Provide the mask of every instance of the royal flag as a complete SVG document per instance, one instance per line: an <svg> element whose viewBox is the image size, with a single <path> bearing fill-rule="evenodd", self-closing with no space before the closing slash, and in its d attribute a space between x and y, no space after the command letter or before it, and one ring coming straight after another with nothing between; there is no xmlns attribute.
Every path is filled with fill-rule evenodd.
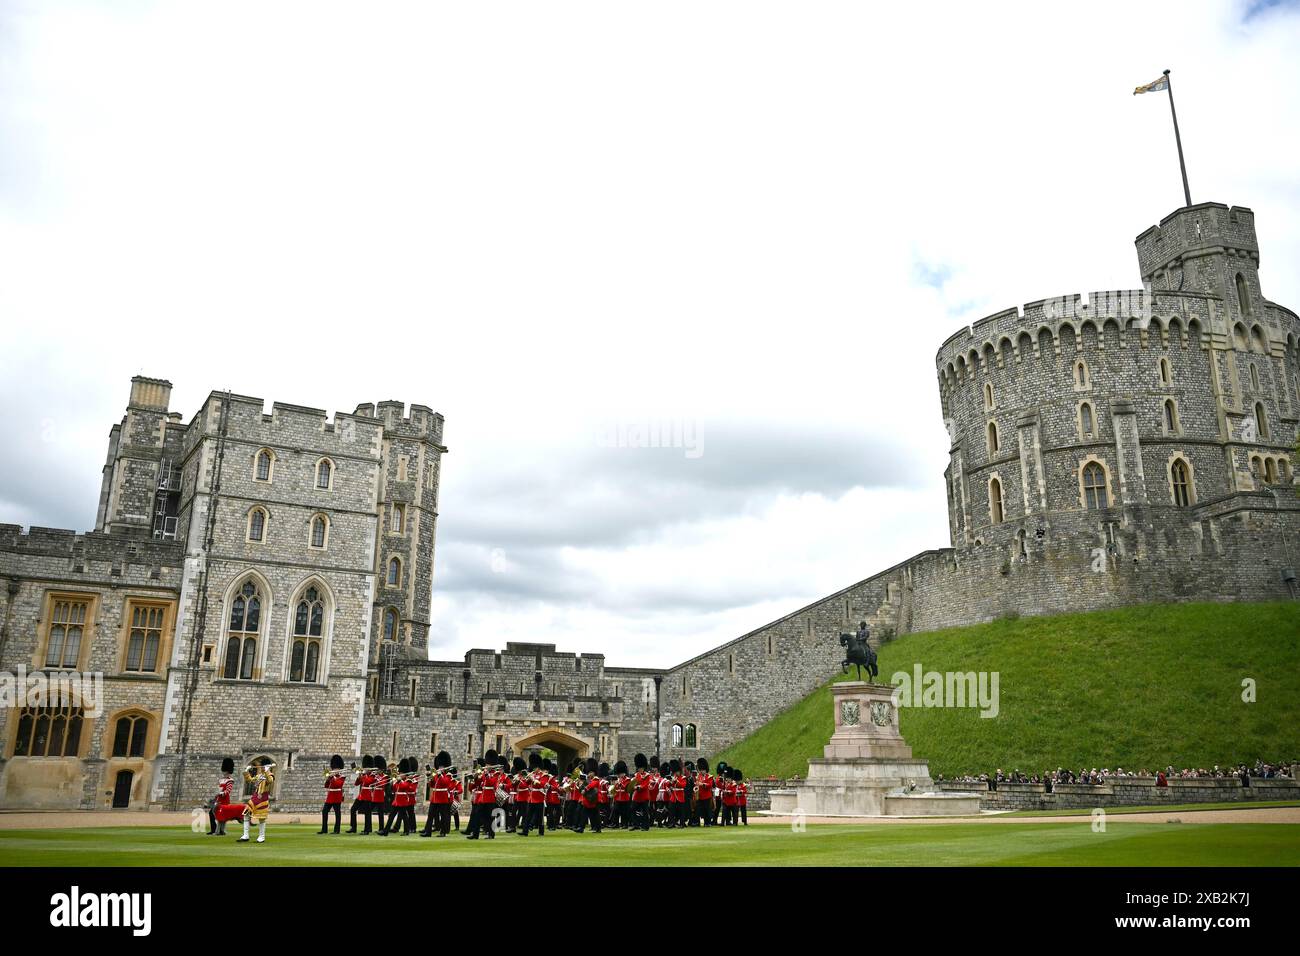
<svg viewBox="0 0 1300 956"><path fill-rule="evenodd" d="M1134 95L1152 92L1167 90L1169 86L1169 77L1166 75L1148 84L1139 86L1134 91Z"/></svg>

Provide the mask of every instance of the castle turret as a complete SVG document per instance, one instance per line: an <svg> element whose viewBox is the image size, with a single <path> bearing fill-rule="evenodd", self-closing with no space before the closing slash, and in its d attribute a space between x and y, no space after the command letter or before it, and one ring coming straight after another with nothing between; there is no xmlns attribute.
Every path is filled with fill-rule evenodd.
<svg viewBox="0 0 1300 956"><path fill-rule="evenodd" d="M1151 291L1201 293L1219 296L1233 322L1257 314L1263 301L1258 278L1259 253L1252 210L1244 207L1228 207L1220 203L1203 203L1179 209L1139 235L1135 241L1143 281Z"/></svg>
<svg viewBox="0 0 1300 956"><path fill-rule="evenodd" d="M117 534L147 535L153 533L160 489L170 495L173 470L165 452L167 444L167 422L173 421L168 412L172 383L162 379L136 376L132 379L129 402L122 422L111 430L108 455L104 468L96 530ZM162 505L164 518L168 516L169 502L165 499Z"/></svg>

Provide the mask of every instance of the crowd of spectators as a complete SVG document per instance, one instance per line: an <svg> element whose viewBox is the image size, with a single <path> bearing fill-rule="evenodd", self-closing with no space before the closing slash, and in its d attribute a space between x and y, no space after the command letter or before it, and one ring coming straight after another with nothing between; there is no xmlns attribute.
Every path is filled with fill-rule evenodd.
<svg viewBox="0 0 1300 956"><path fill-rule="evenodd" d="M1016 768L1008 772L999 767L993 773L969 774L946 778L941 774L935 777L936 782L956 782L982 785L989 790L997 790L999 783L1042 784L1047 792L1052 792L1056 784L1102 785L1123 778L1153 778L1156 786L1167 786L1170 779L1217 778L1238 778L1244 786L1249 786L1251 779L1294 778L1300 770L1300 762L1272 764L1257 760L1254 765L1221 766L1217 764L1210 768L1175 768L1171 765L1153 772L1149 769L1129 770L1122 768L1081 768L1078 772L1063 768L1028 774Z"/></svg>

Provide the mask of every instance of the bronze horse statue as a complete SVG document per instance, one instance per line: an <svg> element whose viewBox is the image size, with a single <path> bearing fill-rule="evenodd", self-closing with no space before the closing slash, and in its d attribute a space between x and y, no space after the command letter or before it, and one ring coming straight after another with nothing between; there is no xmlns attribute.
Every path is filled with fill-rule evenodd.
<svg viewBox="0 0 1300 956"><path fill-rule="evenodd" d="M876 653L869 643L865 632L857 633L841 633L838 643L847 648L846 657L842 664L842 672L847 673L850 665L857 666L857 677L861 681L862 669L866 667L869 679L874 680L878 675L877 658Z"/></svg>

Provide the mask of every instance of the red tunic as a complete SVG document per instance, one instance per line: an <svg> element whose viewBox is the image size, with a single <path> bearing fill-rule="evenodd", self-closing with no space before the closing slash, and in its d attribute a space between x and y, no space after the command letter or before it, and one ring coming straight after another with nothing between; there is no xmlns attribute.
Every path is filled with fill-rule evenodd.
<svg viewBox="0 0 1300 956"><path fill-rule="evenodd" d="M440 771L432 778L429 803L440 805L450 803L451 785L453 781L449 774Z"/></svg>
<svg viewBox="0 0 1300 956"><path fill-rule="evenodd" d="M341 771L335 771L328 776L325 781L325 788L326 792L325 801L326 804L339 804L343 802L343 794L345 782L345 774Z"/></svg>
<svg viewBox="0 0 1300 956"><path fill-rule="evenodd" d="M648 773L644 771L638 771L634 777L635 787L632 798L633 802L645 802L650 799L649 788L650 777Z"/></svg>
<svg viewBox="0 0 1300 956"><path fill-rule="evenodd" d="M529 802L533 804L544 804L546 800L546 792L549 785L550 775L543 771L538 773L530 782Z"/></svg>
<svg viewBox="0 0 1300 956"><path fill-rule="evenodd" d="M673 803L685 803L686 775L679 773L672 778L672 789L671 794Z"/></svg>
<svg viewBox="0 0 1300 956"><path fill-rule="evenodd" d="M707 772L697 773L695 778L696 794L699 799L711 799L713 795L713 787L714 783L713 779Z"/></svg>
<svg viewBox="0 0 1300 956"><path fill-rule="evenodd" d="M387 773L380 771L375 771L372 775L370 794L370 802L383 804L385 801L385 791L388 780Z"/></svg>
<svg viewBox="0 0 1300 956"><path fill-rule="evenodd" d="M614 784L614 799L616 803L627 802L631 800L630 781L626 776L620 775Z"/></svg>

